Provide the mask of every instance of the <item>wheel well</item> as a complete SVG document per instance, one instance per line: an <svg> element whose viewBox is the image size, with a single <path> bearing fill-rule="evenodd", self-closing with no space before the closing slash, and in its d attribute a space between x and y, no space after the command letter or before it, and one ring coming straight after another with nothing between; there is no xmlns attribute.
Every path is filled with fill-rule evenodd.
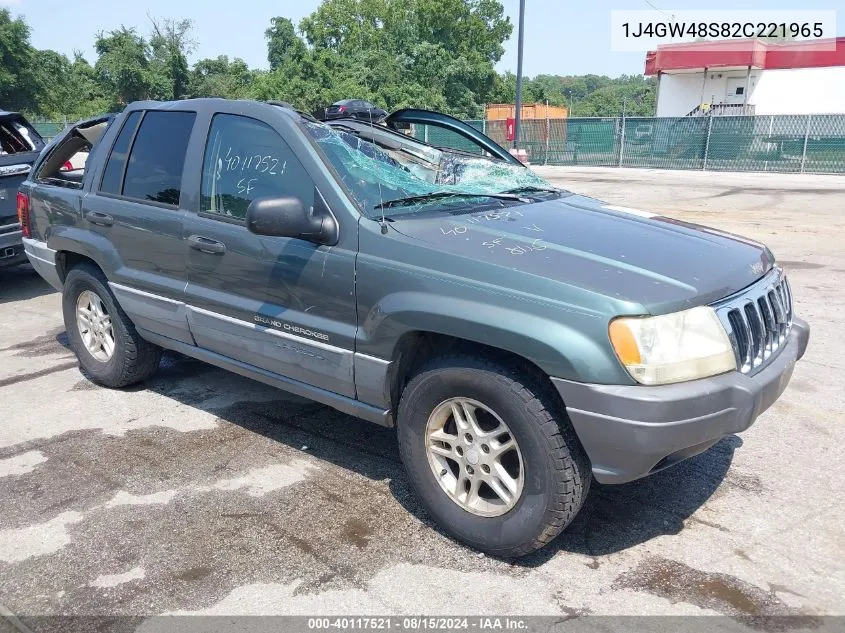
<svg viewBox="0 0 845 633"><path fill-rule="evenodd" d="M95 261L88 257L71 251L59 251L56 256L57 271L63 284L69 271L76 266L82 263L89 263L97 268L101 268Z"/></svg>
<svg viewBox="0 0 845 633"><path fill-rule="evenodd" d="M562 406L560 397L545 372L533 362L519 355L509 351L468 340L426 331L406 332L395 345L389 376L391 404L394 411L398 408L399 400L406 385L424 363L433 358L444 355L458 353L481 356L515 367L552 394Z"/></svg>

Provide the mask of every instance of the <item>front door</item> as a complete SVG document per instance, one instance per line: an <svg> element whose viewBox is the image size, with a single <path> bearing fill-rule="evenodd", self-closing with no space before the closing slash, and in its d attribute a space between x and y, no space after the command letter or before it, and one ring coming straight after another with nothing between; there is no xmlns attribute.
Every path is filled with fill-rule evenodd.
<svg viewBox="0 0 845 633"><path fill-rule="evenodd" d="M199 212L188 219L185 227L188 279L186 290L190 328L198 346L247 364L277 374L347 396L354 396L352 367L356 326L354 287L355 252L344 247L319 245L300 239L260 236L247 231L245 217L250 202L256 198L296 196L307 206L324 204L312 177L277 130L264 122L238 114L221 112L212 118L203 160Z"/></svg>
<svg viewBox="0 0 845 633"><path fill-rule="evenodd" d="M429 144L446 149L455 149L466 152L491 156L518 166L522 165L515 157L485 134L466 123L443 113L408 108L394 112L384 119L384 123L393 129L400 130L405 126L412 124L423 127L424 131L422 137Z"/></svg>

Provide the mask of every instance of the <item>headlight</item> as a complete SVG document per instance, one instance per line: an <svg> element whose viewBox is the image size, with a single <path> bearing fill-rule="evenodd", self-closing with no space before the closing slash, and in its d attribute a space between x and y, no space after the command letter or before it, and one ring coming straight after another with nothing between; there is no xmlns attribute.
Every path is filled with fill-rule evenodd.
<svg viewBox="0 0 845 633"><path fill-rule="evenodd" d="M672 383L711 376L736 369L736 359L726 332L712 308L703 306L679 312L653 317L624 317L613 320L609 327L610 340L620 360L635 380L642 384L653 385Z"/></svg>

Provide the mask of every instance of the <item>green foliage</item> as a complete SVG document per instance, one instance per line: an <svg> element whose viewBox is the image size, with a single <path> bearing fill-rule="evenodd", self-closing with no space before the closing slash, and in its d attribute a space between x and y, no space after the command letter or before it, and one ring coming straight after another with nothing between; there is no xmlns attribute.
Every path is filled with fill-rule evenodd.
<svg viewBox="0 0 845 633"><path fill-rule="evenodd" d="M272 71L288 63L300 63L306 53L305 43L297 36L294 25L290 19L283 17L273 17L271 21L271 26L265 32L265 36L268 42L268 61Z"/></svg>
<svg viewBox="0 0 845 633"><path fill-rule="evenodd" d="M165 100L175 100L187 97L190 72L187 56L195 49L196 44L190 37L190 32L192 28L192 21L188 19L180 20L165 19L161 21L151 18L152 28L152 34L150 38L150 47L152 55L150 60L151 70L157 86L156 97Z"/></svg>
<svg viewBox="0 0 845 633"><path fill-rule="evenodd" d="M35 104L38 92L38 85L29 77L35 61L34 56L35 51L29 44L29 28L21 18L12 19L9 9L0 9L0 108L13 109L31 109Z"/></svg>
<svg viewBox="0 0 845 633"><path fill-rule="evenodd" d="M288 100L301 94L300 107L318 112L335 100L352 97L369 99L388 109L410 106L437 108L462 117L479 117L494 87L496 75L494 65L502 57L504 41L510 36L512 26L498 0L325 0L315 12L301 21L299 28L308 47L291 62L275 62L273 30L278 31L277 20L267 34L270 41L271 75L260 82L260 97L269 94ZM284 31L287 48L291 48L292 25L288 23Z"/></svg>
<svg viewBox="0 0 845 633"><path fill-rule="evenodd" d="M110 98L115 109L120 108L133 101L152 98L154 94L163 88L164 78L155 75L151 66L151 53L149 45L145 39L137 34L134 28L121 27L106 34L101 32L96 36L95 47L98 57L95 67L98 79L105 92Z"/></svg>
<svg viewBox="0 0 845 633"><path fill-rule="evenodd" d="M123 26L97 35L94 46L98 57L92 67L78 52L72 60L54 51L33 49L29 42L29 28L21 18L13 19L7 9L0 10L0 106L19 109L44 117L80 118L108 110L117 110L136 100L210 96L284 100L319 116L330 103L347 98L365 98L388 110L417 107L440 110L462 118L481 118L485 103L514 102L516 79L512 73L499 74L494 70L514 29L499 0L325 0L296 26L285 16L274 17L266 30L268 71L251 70L243 60L224 55L187 62L196 45L192 37L192 20L151 19L149 37ZM616 79L596 75L566 76L541 75L524 80L523 101L573 106L575 116L618 116L624 110L629 116L653 114L656 82L639 76L623 76Z"/></svg>
<svg viewBox="0 0 845 633"><path fill-rule="evenodd" d="M236 58L230 61L227 56L221 55L214 59L202 59L197 61L190 73L188 85L188 93L189 97L217 96L236 99L248 97L251 93L251 89L254 82L254 74L242 59Z"/></svg>
<svg viewBox="0 0 845 633"><path fill-rule="evenodd" d="M533 78L527 78L523 83L523 102L547 102L551 105L561 105L571 109L571 115L577 117L607 117L620 116L623 112L628 116L654 116L656 80L652 78L623 75L617 78L589 74L580 76L539 75ZM516 78L512 73L499 77L495 92L496 102L513 103L515 99Z"/></svg>

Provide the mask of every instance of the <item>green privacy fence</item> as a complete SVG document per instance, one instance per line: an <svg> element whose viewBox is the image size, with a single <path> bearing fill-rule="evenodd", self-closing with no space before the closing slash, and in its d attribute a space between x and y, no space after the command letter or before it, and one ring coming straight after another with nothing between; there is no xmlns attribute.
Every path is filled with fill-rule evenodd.
<svg viewBox="0 0 845 633"><path fill-rule="evenodd" d="M758 171L808 173L845 173L845 115L768 115L764 116L717 116L642 118L584 118L527 120L522 122L520 147L526 149L531 163L537 165L570 165L735 171ZM414 134L434 145L478 152L472 143L457 134L432 127L418 126ZM513 146L506 139L505 121L474 121L467 121L505 147Z"/></svg>

